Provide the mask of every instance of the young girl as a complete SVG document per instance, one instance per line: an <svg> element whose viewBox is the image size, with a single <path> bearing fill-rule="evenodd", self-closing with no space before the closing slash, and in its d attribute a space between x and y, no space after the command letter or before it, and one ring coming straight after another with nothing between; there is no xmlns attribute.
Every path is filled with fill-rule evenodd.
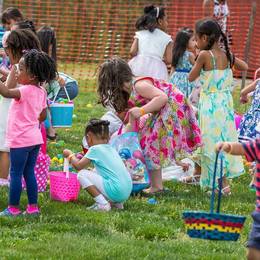
<svg viewBox="0 0 260 260"><path fill-rule="evenodd" d="M24 18L22 14L19 9L12 7L8 7L10 8L5 9L2 14L1 19L3 27L8 31L10 31L13 24L14 25L16 23L24 20Z"/></svg>
<svg viewBox="0 0 260 260"><path fill-rule="evenodd" d="M53 81L46 85L48 95L48 99L52 100L56 97L57 99L62 98L68 99L64 89L66 88L69 97L72 101L78 94L78 83L75 79L64 73L59 72L59 75L56 80ZM46 53L56 61L56 40L55 31L51 27L47 26L42 26L37 32L38 37L40 41L42 50ZM52 140L56 140L56 134L54 129L51 124L51 118L48 110L47 119L45 123L47 130L47 135L48 139Z"/></svg>
<svg viewBox="0 0 260 260"><path fill-rule="evenodd" d="M221 151L222 150L229 154L236 155L245 156L249 162L256 162L256 171L255 175L256 183L255 182L256 188L256 209L252 214L253 222L247 246L249 248L248 252L247 259L252 260L260 259L260 228L259 230L260 222L260 162L260 138L255 140L251 141L243 143L244 144L233 142L220 142L216 144L216 151Z"/></svg>
<svg viewBox="0 0 260 260"><path fill-rule="evenodd" d="M25 214L34 215L39 214L39 209L37 203L37 185L34 173L34 169L40 146L43 142L39 121L44 121L46 114L46 93L45 89L41 87L41 84L53 80L56 76L56 66L54 61L45 53L34 49L29 51L20 59L19 64L16 68L16 72L17 82L21 85L19 88L9 89L3 84L0 83L0 94L5 97L13 99L10 108L8 116L8 122L6 142L7 146L10 147L10 160L11 164L10 173L10 178L9 203L8 208L1 212L0 216L16 216L21 214L19 207L22 188L22 175L26 183L28 199L28 205Z"/></svg>
<svg viewBox="0 0 260 260"><path fill-rule="evenodd" d="M96 203L89 209L101 211L110 211L112 205L123 210L123 202L127 200L130 195L132 188L132 180L122 160L116 150L108 144L109 136L109 122L105 120L91 119L87 125L85 131L85 137L90 148L83 158L81 160L77 159L71 151L66 149L63 153L65 157L69 159L73 166L79 171L78 175L78 179L84 189L93 197ZM96 169L92 171L83 169L92 162Z"/></svg>
<svg viewBox="0 0 260 260"><path fill-rule="evenodd" d="M144 8L144 15L139 18L136 23L136 27L138 31L135 34L134 40L130 50L130 54L133 58L129 61L129 65L132 70L132 73L136 76L147 76L168 81L168 76L167 65L171 65L172 55L172 41L171 36L165 33L168 25L167 21L167 17L165 13L165 8L161 7L156 7L152 5Z"/></svg>
<svg viewBox="0 0 260 260"><path fill-rule="evenodd" d="M129 110L130 118L130 124L133 125L134 121L145 116L143 127L139 128L141 146L143 150L150 177L151 187L148 193L162 192L163 188L161 172L161 167L168 164L174 160L177 153L182 151L191 152L201 144L200 131L193 111L184 96L179 90L168 83L149 77L133 79L132 71L126 62L118 57L115 57L108 60L101 65L98 77L98 92L101 103L105 106L111 106L118 112Z"/></svg>
<svg viewBox="0 0 260 260"><path fill-rule="evenodd" d="M232 66L238 70L247 70L247 64L232 55L229 50L227 40L219 25L215 20L209 19L205 19L196 22L196 35L197 47L201 50L193 68L189 75L189 80L193 81L200 76L201 92L199 103L199 120L202 136L203 145L198 163L200 167L197 166L195 175L199 175L201 170L201 175L200 182L202 187L212 187L212 180L215 155L214 144L219 141L237 141L237 135L234 120L233 101L230 88L233 81ZM227 154L224 161L224 169L225 177L223 180L223 188L222 192L225 194L230 194L230 189L226 178L233 178L242 174L244 170L241 157L235 159ZM219 38L222 37L226 48L225 52L219 47Z"/></svg>
<svg viewBox="0 0 260 260"><path fill-rule="evenodd" d="M6 53L9 57L12 67L11 72L5 84L10 88L16 88L17 83L14 72L15 72L13 65L18 63L23 54L23 50L40 49L40 45L39 41L35 35L31 31L27 30L15 30L10 33L4 44L5 49ZM12 99L5 98L1 98L0 101L1 120L0 121L0 177L6 180L9 173L9 147L6 146L6 138L7 118L10 105Z"/></svg>
<svg viewBox="0 0 260 260"><path fill-rule="evenodd" d="M193 53L195 49L195 38L191 29L187 28L182 28L177 34L174 42L173 51L172 65L173 69L173 73L169 81L176 86L180 90L184 93L187 99L190 95L192 90L195 84L188 81L188 74L192 67L195 62L195 57Z"/></svg>
<svg viewBox="0 0 260 260"><path fill-rule="evenodd" d="M241 91L241 96L240 100L243 104L248 102L248 94L253 91L254 91L251 107L249 109L245 114L243 117L238 130L239 134L239 138L240 140L244 140L255 139L257 134L256 131L256 127L260 122L260 79L254 81L254 82L250 84Z"/></svg>

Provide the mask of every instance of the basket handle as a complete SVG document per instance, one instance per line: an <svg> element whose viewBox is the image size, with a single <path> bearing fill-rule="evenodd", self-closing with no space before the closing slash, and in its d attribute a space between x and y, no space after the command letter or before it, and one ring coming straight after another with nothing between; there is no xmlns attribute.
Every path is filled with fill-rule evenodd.
<svg viewBox="0 0 260 260"><path fill-rule="evenodd" d="M66 179L69 179L69 160L66 158L64 158L63 172L67 173L66 174Z"/></svg>
<svg viewBox="0 0 260 260"><path fill-rule="evenodd" d="M129 116L129 112L127 112L123 121L123 122L120 127L118 131L118 135L121 135L122 133L123 127L125 122L128 120ZM135 122L133 126L133 130L134 132L138 132L138 124L136 119Z"/></svg>
<svg viewBox="0 0 260 260"><path fill-rule="evenodd" d="M67 97L68 101L70 102L71 101L66 88L66 85L62 87L60 87L55 96L53 100L53 102L55 102L57 98L59 91L60 93L61 88L63 88Z"/></svg>
<svg viewBox="0 0 260 260"><path fill-rule="evenodd" d="M218 201L216 213L219 213L220 209L220 205L222 193L221 191L222 189L223 169L223 153L218 151L217 153L216 151L216 157L215 161L213 177L212 190L210 205L210 213L214 213L214 207L215 191L215 187L217 171L217 167L219 156L220 158L220 176L218 188L219 189L218 194Z"/></svg>

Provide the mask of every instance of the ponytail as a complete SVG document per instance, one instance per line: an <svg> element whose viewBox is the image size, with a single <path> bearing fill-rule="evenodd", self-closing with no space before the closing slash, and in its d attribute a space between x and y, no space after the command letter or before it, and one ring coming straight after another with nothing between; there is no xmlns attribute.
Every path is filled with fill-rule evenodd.
<svg viewBox="0 0 260 260"><path fill-rule="evenodd" d="M231 67L234 65L235 61L235 57L231 54L228 43L227 37L221 29L221 36L223 40L225 48L227 58L230 64L230 68Z"/></svg>

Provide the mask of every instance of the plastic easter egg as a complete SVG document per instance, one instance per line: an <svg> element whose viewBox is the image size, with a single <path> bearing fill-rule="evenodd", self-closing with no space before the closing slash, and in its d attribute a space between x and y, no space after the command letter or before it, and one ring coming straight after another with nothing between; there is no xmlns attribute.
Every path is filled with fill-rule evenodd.
<svg viewBox="0 0 260 260"><path fill-rule="evenodd" d="M126 159L126 160L130 158L131 158L131 153L129 149L127 148L122 148L121 150L120 148L119 154L122 159Z"/></svg>

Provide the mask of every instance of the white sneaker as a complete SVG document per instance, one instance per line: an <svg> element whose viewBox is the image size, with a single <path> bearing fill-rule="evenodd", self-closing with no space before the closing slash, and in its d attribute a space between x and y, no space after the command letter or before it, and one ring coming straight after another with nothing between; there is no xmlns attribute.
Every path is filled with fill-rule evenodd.
<svg viewBox="0 0 260 260"><path fill-rule="evenodd" d="M111 210L111 207L109 203L104 204L96 203L91 206L87 208L87 209L95 211L102 211L107 212Z"/></svg>
<svg viewBox="0 0 260 260"><path fill-rule="evenodd" d="M124 204L122 203L118 203L110 202L111 207L114 208L121 210L125 209L124 208Z"/></svg>

